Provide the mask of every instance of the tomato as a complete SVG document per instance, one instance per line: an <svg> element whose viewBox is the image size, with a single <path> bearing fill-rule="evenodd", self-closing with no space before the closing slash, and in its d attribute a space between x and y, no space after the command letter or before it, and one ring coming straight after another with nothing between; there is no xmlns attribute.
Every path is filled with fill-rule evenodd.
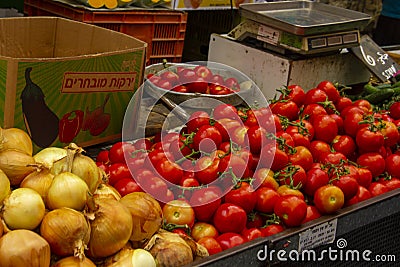
<svg viewBox="0 0 400 267"><path fill-rule="evenodd" d="M392 178L385 180L386 179L382 179L380 182L386 186L388 187L389 191L394 190L400 188L400 178L395 177L390 177Z"/></svg>
<svg viewBox="0 0 400 267"><path fill-rule="evenodd" d="M399 130L398 130L396 126L393 122L385 121L381 121L381 127L384 127L380 131L384 137L384 145L387 147L391 147L397 144L400 138Z"/></svg>
<svg viewBox="0 0 400 267"><path fill-rule="evenodd" d="M143 138L136 140L133 144L136 150L150 150L150 149L153 144L148 138Z"/></svg>
<svg viewBox="0 0 400 267"><path fill-rule="evenodd" d="M218 253L222 251L222 249L219 243L215 238L211 237L204 237L197 241L197 243L201 245L207 249L209 255L213 255Z"/></svg>
<svg viewBox="0 0 400 267"><path fill-rule="evenodd" d="M109 150L102 150L97 154L96 158L96 162L104 163L107 164L109 163L109 159L108 154L109 156Z"/></svg>
<svg viewBox="0 0 400 267"><path fill-rule="evenodd" d="M329 184L328 184L317 189L314 195L314 203L317 208L320 212L322 214L331 214L337 211L343 207L344 205L345 200L344 199L344 195L342 191L339 187Z"/></svg>
<svg viewBox="0 0 400 267"><path fill-rule="evenodd" d="M319 115L328 115L327 111L326 110L322 105L314 103L315 104L310 104L305 106L302 112L302 116L305 118L309 117L308 118L309 121L312 125L314 117L318 116Z"/></svg>
<svg viewBox="0 0 400 267"><path fill-rule="evenodd" d="M198 221L196 222L195 222L191 229L191 234L192 238L196 241L200 240L202 238L207 237L211 237L215 238L219 235L218 231L215 227L215 226L209 223L205 222Z"/></svg>
<svg viewBox="0 0 400 267"><path fill-rule="evenodd" d="M372 196L369 190L363 186L359 185L358 188L356 195L352 198L345 202L345 206L347 206L355 204L368 199L372 197Z"/></svg>
<svg viewBox="0 0 400 267"><path fill-rule="evenodd" d="M361 127L359 123L360 122L363 120L363 114L359 112L355 111L350 111L343 117L343 121L344 133L352 137L355 137L358 131Z"/></svg>
<svg viewBox="0 0 400 267"><path fill-rule="evenodd" d="M373 178L377 177L382 173L385 171L385 160L381 154L374 152L370 152L360 155L357 159L357 163L362 167L364 167L370 170Z"/></svg>
<svg viewBox="0 0 400 267"><path fill-rule="evenodd" d="M210 118L208 113L204 111L194 111L190 116L187 122L186 121L187 130L189 133L197 131L197 129L204 125L210 125Z"/></svg>
<svg viewBox="0 0 400 267"><path fill-rule="evenodd" d="M131 178L123 178L119 180L113 185L113 186L120 194L122 197L130 193L135 192L143 192L143 191L137 183Z"/></svg>
<svg viewBox="0 0 400 267"><path fill-rule="evenodd" d="M228 136L233 135L233 134L236 128L237 128L244 125L243 124L240 120L236 120L228 118L224 118L217 120L214 126L218 129L224 128L225 131L223 135L227 134L227 138L223 137L223 141L230 141L230 137ZM222 131L221 134L223 133Z"/></svg>
<svg viewBox="0 0 400 267"><path fill-rule="evenodd" d="M338 127L335 120L330 116L328 115L321 115L314 117L312 126L313 125L315 133L314 139L323 141L327 143L331 143L333 139L337 136L338 132Z"/></svg>
<svg viewBox="0 0 400 267"><path fill-rule="evenodd" d="M265 217L261 214L255 211L248 213L247 218L246 228L258 228L262 227L265 223Z"/></svg>
<svg viewBox="0 0 400 267"><path fill-rule="evenodd" d="M282 220L285 225L289 227L293 227L301 225L301 224L305 217L307 212L307 206L306 202L302 199L296 196L283 196L285 197L280 197L277 201L274 206L274 213Z"/></svg>
<svg viewBox="0 0 400 267"><path fill-rule="evenodd" d="M340 94L336 87L332 82L325 80L323 81L321 81L317 86L317 88L322 90L327 94L328 98L328 100L333 101L331 102L336 103L340 98Z"/></svg>
<svg viewBox="0 0 400 267"><path fill-rule="evenodd" d="M368 188L372 181L372 174L370 170L366 168L358 168L358 172L357 181L359 185L364 187L367 188Z"/></svg>
<svg viewBox="0 0 400 267"><path fill-rule="evenodd" d="M317 103L326 101L328 98L328 96L326 92L318 88L315 88L308 90L306 93L304 104L305 106L311 104L315 104Z"/></svg>
<svg viewBox="0 0 400 267"><path fill-rule="evenodd" d="M213 225L215 226L219 233L226 233L228 232L241 233L245 227L247 222L247 215L244 209L237 205L230 203L223 203L215 212L213 218Z"/></svg>
<svg viewBox="0 0 400 267"><path fill-rule="evenodd" d="M144 163L145 167L149 169L153 169L163 160L168 159L172 159L173 157L171 153L169 152L165 152L164 150L160 149L154 149L148 153L146 158L145 159ZM162 144L162 142L159 142L155 144Z"/></svg>
<svg viewBox="0 0 400 267"><path fill-rule="evenodd" d="M335 113L333 114L329 114L330 117L334 119L338 127L338 134L344 134L344 125L343 118L339 115Z"/></svg>
<svg viewBox="0 0 400 267"><path fill-rule="evenodd" d="M300 145L304 146L308 148L314 136L314 129L311 123L306 120L300 120L302 121L297 121L293 122L297 125L290 125L286 128L285 132L289 133L293 139L295 146L299 146Z"/></svg>
<svg viewBox="0 0 400 267"><path fill-rule="evenodd" d="M235 120L239 120L238 112L236 107L230 104L223 103L223 104L218 105L213 109L212 114L214 120L218 120L223 118L227 118Z"/></svg>
<svg viewBox="0 0 400 267"><path fill-rule="evenodd" d="M249 177L250 173L249 174L248 163L246 161L237 155L231 153L221 158L218 167L218 171L221 173L232 171L235 176L240 178L245 177Z"/></svg>
<svg viewBox="0 0 400 267"><path fill-rule="evenodd" d="M370 186L368 187L368 191L371 193L372 197L380 195L386 193L390 191L388 187L384 184L380 182L372 182Z"/></svg>
<svg viewBox="0 0 400 267"><path fill-rule="evenodd" d="M356 179L353 177L349 175L343 175L338 178L333 180L332 183L334 185L340 188L342 191L344 195L344 200L346 201L350 199L356 195L358 188L359 185Z"/></svg>
<svg viewBox="0 0 400 267"><path fill-rule="evenodd" d="M323 141L319 140L312 140L310 144L309 151L310 151L313 158L313 161L318 162L320 162L323 156L326 154L331 152L331 148L329 144Z"/></svg>
<svg viewBox="0 0 400 267"><path fill-rule="evenodd" d="M301 86L294 84L287 86L286 90L282 90L282 94L280 95L280 99L292 100L292 101L296 103L298 107L301 107L304 103L305 99L305 95L306 95L304 90Z"/></svg>
<svg viewBox="0 0 400 267"><path fill-rule="evenodd" d="M356 134L356 138L355 140L358 147L362 149L362 151L367 152L375 152L379 150L384 144L384 138L383 134L379 131L378 130L372 131L374 130L369 129L369 127L366 127L359 129Z"/></svg>
<svg viewBox="0 0 400 267"><path fill-rule="evenodd" d="M124 178L131 178L132 180L132 176L127 164L118 162L120 163L115 163L111 164L108 168L109 174L108 184L112 185L113 186L114 185L120 180Z"/></svg>
<svg viewBox="0 0 400 267"><path fill-rule="evenodd" d="M174 184L178 185L180 182L183 176L183 171L181 167L176 163L166 158L164 159L159 161L157 165L156 164L156 169L159 175L166 180Z"/></svg>
<svg viewBox="0 0 400 267"><path fill-rule="evenodd" d="M359 107L363 110L365 111L363 112L370 113L372 110L372 106L370 102L364 99L359 99L353 102L353 106Z"/></svg>
<svg viewBox="0 0 400 267"><path fill-rule="evenodd" d="M261 148L265 145L267 141L266 136L266 131L263 127L257 126L251 126L247 131L248 140L249 140L250 151L255 154L259 154L261 150Z"/></svg>
<svg viewBox="0 0 400 267"><path fill-rule="evenodd" d="M162 210L163 214L163 218L166 223L178 225L186 225L190 227L194 226L195 216L194 211L187 201L179 199L178 199L167 202L163 207Z"/></svg>
<svg viewBox="0 0 400 267"><path fill-rule="evenodd" d="M157 199L161 198L164 200L167 194L168 188L168 187L164 180L159 177L155 176L151 176L149 177L144 178L146 179L137 180L137 181L141 188L146 192L150 194Z"/></svg>
<svg viewBox="0 0 400 267"><path fill-rule="evenodd" d="M125 163L125 155L131 155L132 152L135 151L135 147L130 143L126 142L118 142L114 144L113 144L109 150L108 157L111 163Z"/></svg>
<svg viewBox="0 0 400 267"><path fill-rule="evenodd" d="M224 196L224 200L225 202L234 204L239 206L244 209L246 213L250 213L255 207L257 202L257 197L255 191L249 183L245 182L239 182L237 185Z"/></svg>
<svg viewBox="0 0 400 267"><path fill-rule="evenodd" d="M310 196L314 196L315 191L319 188L323 186L328 184L330 179L329 178L328 174L326 171L319 168L313 168L307 171L307 176L306 181L302 188L305 193Z"/></svg>
<svg viewBox="0 0 400 267"><path fill-rule="evenodd" d="M332 141L332 148L336 151L341 153L347 157L349 157L353 155L356 150L356 144L353 138L348 135L337 135Z"/></svg>
<svg viewBox="0 0 400 267"><path fill-rule="evenodd" d="M278 172L275 173L275 177L278 182L282 185L289 185L292 187L296 188L301 186L305 183L307 178L305 169L300 165L295 165L289 164Z"/></svg>
<svg viewBox="0 0 400 267"><path fill-rule="evenodd" d="M244 238L245 242L247 242L253 240L257 238L263 237L263 235L260 229L256 228L246 228L241 232L241 236Z"/></svg>
<svg viewBox="0 0 400 267"><path fill-rule="evenodd" d="M271 170L267 168L258 168L254 174L253 177L253 184L254 188L263 187L268 187L275 190L279 187L279 184L274 177L274 172Z"/></svg>
<svg viewBox="0 0 400 267"><path fill-rule="evenodd" d="M300 190L293 187L289 185L282 185L276 190L279 195L284 197L287 196L295 196L299 198L304 200L305 199L304 194Z"/></svg>
<svg viewBox="0 0 400 267"><path fill-rule="evenodd" d="M199 184L208 184L214 181L218 178L219 164L220 161L219 158L213 158L209 156L203 156L197 160L195 165L194 174L195 178L201 183Z"/></svg>
<svg viewBox="0 0 400 267"><path fill-rule="evenodd" d="M321 214L315 206L311 205L307 205L307 212L305 217L302 222L302 224L306 223L307 222L312 221L321 217Z"/></svg>
<svg viewBox="0 0 400 267"><path fill-rule="evenodd" d="M289 163L289 157L286 152L279 148L274 144L267 144L261 149L260 156L260 167L264 167L269 168L273 171L276 171L281 169Z"/></svg>
<svg viewBox="0 0 400 267"><path fill-rule="evenodd" d="M396 177L400 177L400 155L396 154L392 154L385 159L385 168L389 175Z"/></svg>
<svg viewBox="0 0 400 267"><path fill-rule="evenodd" d="M216 238L216 239L220 245L223 251L233 247L235 247L244 243L245 243L245 241L243 237L239 234L235 233L224 233L220 235Z"/></svg>
<svg viewBox="0 0 400 267"><path fill-rule="evenodd" d="M400 102L397 101L397 102L392 103L389 108L389 113L392 118L396 120L400 119Z"/></svg>
<svg viewBox="0 0 400 267"><path fill-rule="evenodd" d="M278 200L280 196L279 195L276 190L266 187L260 187L255 191L257 199L255 209L260 212L265 213L272 213L274 209L275 204Z"/></svg>
<svg viewBox="0 0 400 267"><path fill-rule="evenodd" d="M342 96L342 97L339 98L335 104L336 109L340 112L345 108L352 105L352 100L350 98Z"/></svg>
<svg viewBox="0 0 400 267"><path fill-rule="evenodd" d="M290 100L284 100L273 103L270 107L272 112L272 113L283 116L287 118L291 121L295 120L298 118L299 114L299 108L295 102Z"/></svg>
<svg viewBox="0 0 400 267"><path fill-rule="evenodd" d="M321 158L320 162L324 164L328 163L335 164L337 164L336 165L341 163L341 161L343 161L347 160L347 157L343 154L339 152L329 152L331 153L326 153L321 156Z"/></svg>
<svg viewBox="0 0 400 267"><path fill-rule="evenodd" d="M222 194L221 190L217 187L213 186L208 187L199 189L193 192L189 202L193 208L195 212L196 217L199 221L208 222L212 219L215 211L217 210L221 203L221 198Z"/></svg>
<svg viewBox="0 0 400 267"><path fill-rule="evenodd" d="M290 154L289 157L289 162L294 165L298 165L300 166L306 171L310 169L313 163L313 157L309 149L303 146L296 146L295 149L296 152L294 154Z"/></svg>
<svg viewBox="0 0 400 267"><path fill-rule="evenodd" d="M279 233L285 230L285 229L282 225L278 224L271 224L264 227L260 228L260 230L262 233L263 237L268 237Z"/></svg>
<svg viewBox="0 0 400 267"><path fill-rule="evenodd" d="M173 157L169 159L171 160L175 160L173 161L179 160L191 154L192 152L192 150L189 144L187 144L186 138L182 137L183 138L176 139L170 142L168 150L172 156Z"/></svg>
<svg viewBox="0 0 400 267"><path fill-rule="evenodd" d="M198 151L201 151L206 153L210 153L214 150L218 148L218 147L222 142L222 136L221 134L215 126L208 125L204 125L199 127L193 138L193 148Z"/></svg>
<svg viewBox="0 0 400 267"><path fill-rule="evenodd" d="M235 128L234 130L231 134L230 137L232 142L239 146L246 147L248 146L248 139L247 132L249 128L249 127L245 125Z"/></svg>

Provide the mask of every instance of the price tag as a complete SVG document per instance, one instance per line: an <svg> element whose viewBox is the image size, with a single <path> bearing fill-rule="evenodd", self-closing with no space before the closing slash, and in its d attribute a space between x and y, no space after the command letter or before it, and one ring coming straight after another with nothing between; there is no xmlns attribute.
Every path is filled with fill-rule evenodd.
<svg viewBox="0 0 400 267"><path fill-rule="evenodd" d="M337 219L335 219L330 221L316 226L312 228L310 228L303 232L299 234L299 242L298 251L300 252L305 250L309 250L322 245L328 244L334 242L336 234L337 223Z"/></svg>
<svg viewBox="0 0 400 267"><path fill-rule="evenodd" d="M362 61L366 66L377 78L383 82L393 79L394 75L400 70L400 66L378 45L367 35L361 37L359 46L350 48L350 51L354 53L354 55Z"/></svg>
<svg viewBox="0 0 400 267"><path fill-rule="evenodd" d="M280 34L280 32L270 27L264 25L260 25L258 29L258 34L257 39L272 44L277 45L279 40Z"/></svg>

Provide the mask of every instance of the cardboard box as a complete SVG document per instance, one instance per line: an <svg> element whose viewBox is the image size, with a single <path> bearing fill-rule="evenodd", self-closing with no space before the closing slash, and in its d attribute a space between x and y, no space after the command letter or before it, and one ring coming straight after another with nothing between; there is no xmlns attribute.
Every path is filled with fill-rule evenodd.
<svg viewBox="0 0 400 267"><path fill-rule="evenodd" d="M172 0L171 4L173 9L180 10L189 10L210 9L230 9L231 7L231 1L229 0ZM253 0L233 0L233 6L234 8L238 8L239 4L246 3L252 3L255 1Z"/></svg>
<svg viewBox="0 0 400 267"><path fill-rule="evenodd" d="M83 147L121 138L122 127L125 110L136 89L142 85L147 44L131 36L96 26L67 19L51 17L25 17L23 18L0 18L0 98L0 123L4 128L17 127L25 130L30 134L35 146L35 151L48 146L64 146L73 141Z"/></svg>

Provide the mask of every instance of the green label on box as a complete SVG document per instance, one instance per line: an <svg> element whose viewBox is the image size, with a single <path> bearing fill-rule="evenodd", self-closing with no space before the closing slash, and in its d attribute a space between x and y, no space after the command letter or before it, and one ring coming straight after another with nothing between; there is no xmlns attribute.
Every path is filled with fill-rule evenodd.
<svg viewBox="0 0 400 267"><path fill-rule="evenodd" d="M283 31L281 36L280 43L294 48L301 49L302 47L302 37L290 33L284 32Z"/></svg>
<svg viewBox="0 0 400 267"><path fill-rule="evenodd" d="M24 129L26 129L31 136L36 148L43 148L49 146L64 146L71 142L83 145L90 143L95 139L100 139L121 134L125 110L135 90L139 87L142 80L142 62L144 50L134 52L109 56L88 57L83 59L56 61L24 62L18 63L18 74L14 123Z"/></svg>

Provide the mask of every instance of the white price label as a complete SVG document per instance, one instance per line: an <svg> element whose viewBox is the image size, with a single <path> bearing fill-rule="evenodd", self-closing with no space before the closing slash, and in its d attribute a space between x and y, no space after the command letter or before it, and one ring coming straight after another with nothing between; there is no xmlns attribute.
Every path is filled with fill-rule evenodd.
<svg viewBox="0 0 400 267"><path fill-rule="evenodd" d="M337 224L337 219L335 219L330 221L316 226L312 228L310 228L299 234L299 252L306 250L312 249L316 247L334 242L336 234Z"/></svg>
<svg viewBox="0 0 400 267"><path fill-rule="evenodd" d="M280 32L274 29L264 25L260 25L258 29L258 34L257 39L274 45L278 44L279 39L280 35Z"/></svg>

